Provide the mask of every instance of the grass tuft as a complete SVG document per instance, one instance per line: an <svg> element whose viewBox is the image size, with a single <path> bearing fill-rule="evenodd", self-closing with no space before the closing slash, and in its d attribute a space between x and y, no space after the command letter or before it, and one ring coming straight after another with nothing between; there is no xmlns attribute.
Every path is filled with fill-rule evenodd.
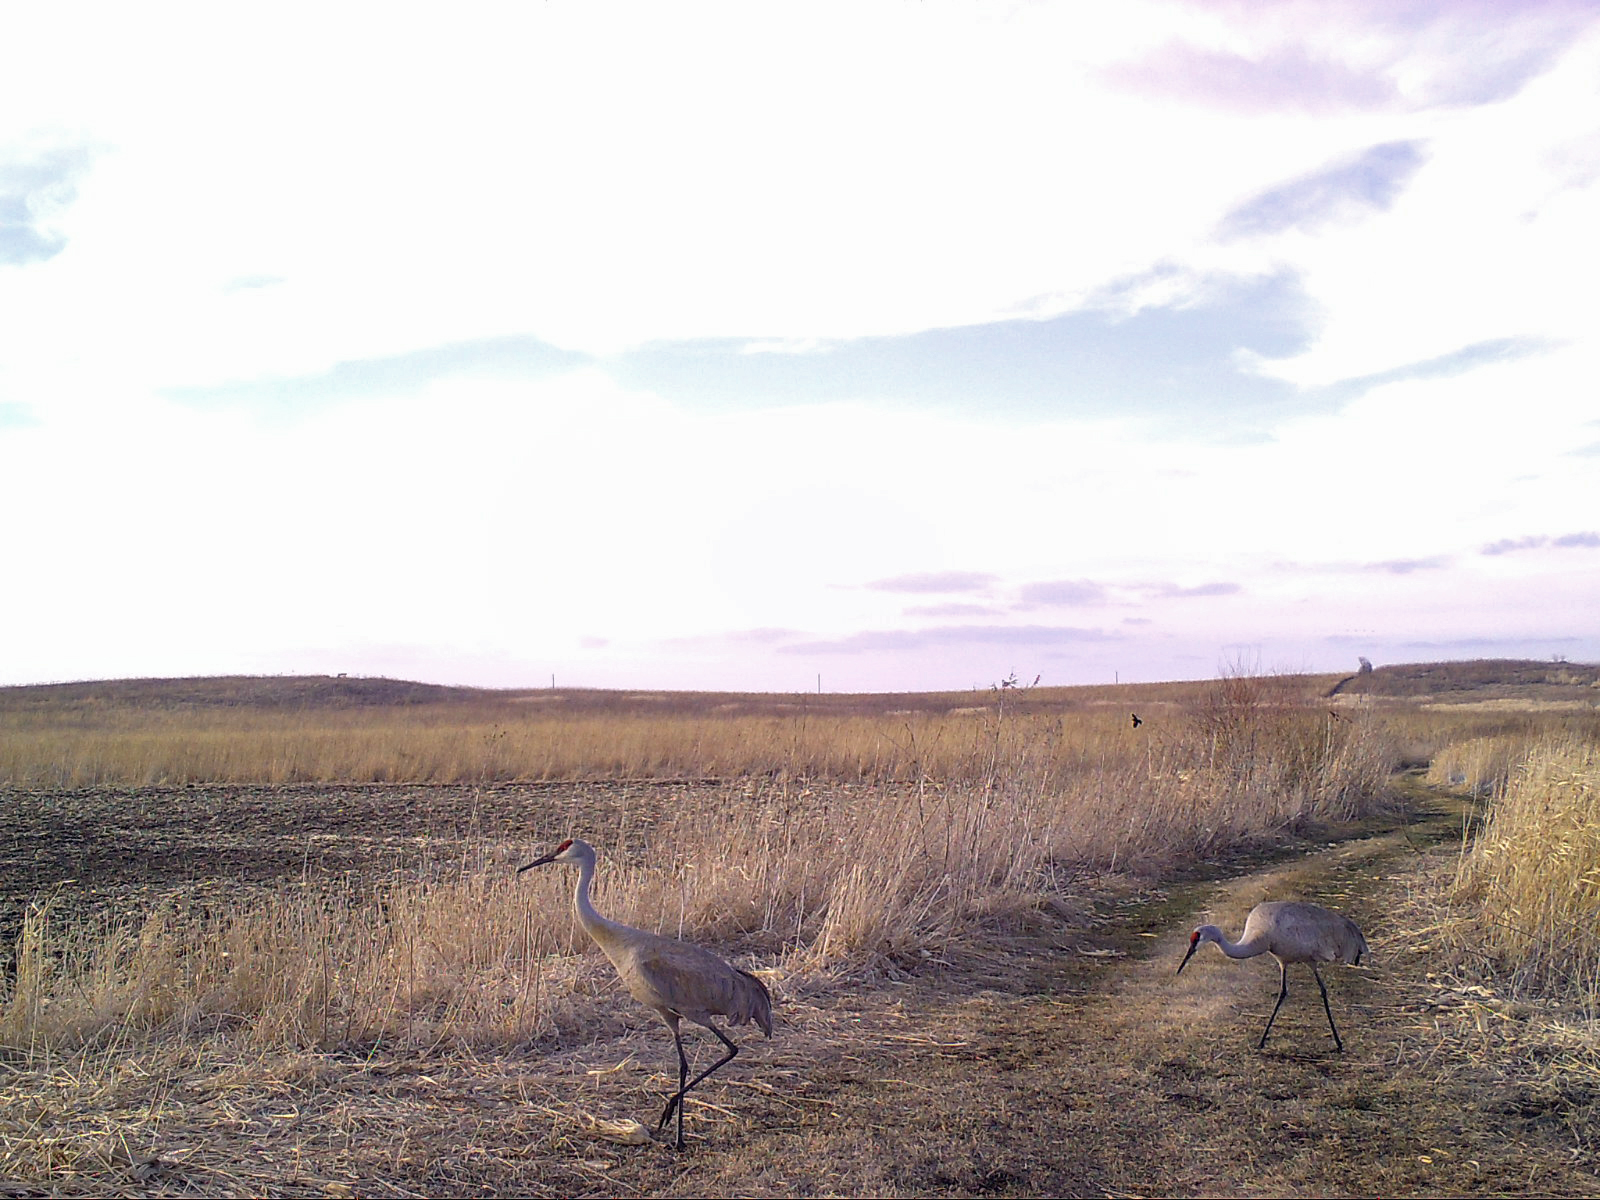
<svg viewBox="0 0 1600 1200"><path fill-rule="evenodd" d="M1600 743L1567 739L1536 742L1509 773L1509 782L1490 808L1486 823L1469 853L1463 857L1455 888L1456 899L1472 908L1471 926L1480 946L1499 961L1519 986L1543 993L1576 995L1594 1015L1600 1015Z"/></svg>

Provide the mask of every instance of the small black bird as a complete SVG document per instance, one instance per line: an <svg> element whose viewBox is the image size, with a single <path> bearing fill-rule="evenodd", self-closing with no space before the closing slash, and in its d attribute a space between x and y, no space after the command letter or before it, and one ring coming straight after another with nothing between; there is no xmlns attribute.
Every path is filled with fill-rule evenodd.
<svg viewBox="0 0 1600 1200"><path fill-rule="evenodd" d="M1132 723L1132 727L1136 729L1143 724L1141 718L1135 713L1131 715Z"/></svg>

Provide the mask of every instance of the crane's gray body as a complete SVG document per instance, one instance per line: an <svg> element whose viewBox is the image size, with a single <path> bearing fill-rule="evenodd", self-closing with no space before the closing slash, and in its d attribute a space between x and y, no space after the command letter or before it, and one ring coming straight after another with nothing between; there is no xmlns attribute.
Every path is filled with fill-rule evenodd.
<svg viewBox="0 0 1600 1200"><path fill-rule="evenodd" d="M1358 964L1368 948L1360 928L1349 918L1317 905L1300 901L1275 901L1258 904L1249 914L1239 943L1240 947L1261 947L1253 953L1268 952L1282 963L1293 962Z"/></svg>
<svg viewBox="0 0 1600 1200"><path fill-rule="evenodd" d="M579 919L614 966L631 995L642 1004L656 1011L670 1025L680 1018L710 1027L712 1016L722 1016L734 1027L755 1021L769 1037L772 1033L770 995L760 980L698 945L672 939L601 918L599 922L586 921L580 908Z"/></svg>

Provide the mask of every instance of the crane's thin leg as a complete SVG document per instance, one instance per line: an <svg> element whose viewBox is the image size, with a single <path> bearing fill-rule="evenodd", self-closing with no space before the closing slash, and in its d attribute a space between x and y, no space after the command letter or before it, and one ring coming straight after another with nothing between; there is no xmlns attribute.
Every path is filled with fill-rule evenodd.
<svg viewBox="0 0 1600 1200"><path fill-rule="evenodd" d="M1342 1053L1343 1047L1341 1038L1334 1022L1329 1003L1328 993L1315 963L1309 964L1318 983L1325 1009L1338 1051Z"/></svg>
<svg viewBox="0 0 1600 1200"><path fill-rule="evenodd" d="M738 1054L738 1047L720 1030L708 1022L705 1026L727 1047L728 1052L725 1056L703 1071L682 1090L686 1092L698 1084L714 1072L731 1061Z"/></svg>
<svg viewBox="0 0 1600 1200"><path fill-rule="evenodd" d="M730 1061L738 1054L738 1047L714 1025L704 1024L727 1047L728 1053L685 1084L684 1080L687 1074L687 1061L684 1055L680 1039L678 1043L680 1057L680 1088L669 1100L658 1125L658 1131L664 1126L675 1108L678 1115L678 1149L684 1149L683 1130L683 1099L687 1092Z"/></svg>
<svg viewBox="0 0 1600 1200"><path fill-rule="evenodd" d="M688 1076L688 1064L679 1029L674 1025L670 1030L673 1034L679 1062L679 1088L669 1099L658 1121L657 1132L664 1130L675 1108L679 1111L676 1148L680 1150L684 1148L684 1140L681 1098L687 1089L685 1082Z"/></svg>
<svg viewBox="0 0 1600 1200"><path fill-rule="evenodd" d="M1287 984L1286 963L1280 961L1280 968L1281 986L1278 998L1263 1034L1258 1044L1258 1049L1264 1049L1271 1029L1279 1010L1287 995Z"/></svg>

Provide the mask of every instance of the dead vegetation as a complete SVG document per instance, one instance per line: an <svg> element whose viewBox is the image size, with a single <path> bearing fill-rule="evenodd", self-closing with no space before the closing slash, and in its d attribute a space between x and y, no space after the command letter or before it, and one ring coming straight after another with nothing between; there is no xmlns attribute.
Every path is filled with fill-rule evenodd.
<svg viewBox="0 0 1600 1200"><path fill-rule="evenodd" d="M805 776L794 728L778 768L721 782L498 784L423 788L179 788L164 792L0 792L9 808L39 821L16 830L7 870L40 861L0 1001L0 1176L60 1193L356 1195L881 1192L887 1194L1130 1192L1142 1177L1179 1190L1238 1190L1238 1177L1158 1168L1157 1155L1221 1136L1198 1116L1209 1103L1254 1120L1283 1089L1326 1087L1301 1054L1262 1074L1243 1051L1210 1049L1164 1017L1169 999L1133 1000L1175 964L1125 976L1196 905L1192 886L1130 892L1130 881L1219 874L1239 851L1360 822L1380 810L1391 762L1392 724L1316 702L1276 681L1226 680L1169 708L1149 705L1137 742L1121 708L1029 709L996 692L980 714L848 718L895 729L893 769L870 781ZM718 1151L677 1161L659 1147L627 1148L624 1117L657 1107L671 1067L657 1031L571 925L563 880L510 877L515 864L572 832L601 846L601 907L627 923L700 940L763 972L778 999L779 1040L741 1057L690 1110L691 1134ZM191 830L174 872L208 841L238 839L223 871L264 856L277 866L231 890L161 876L95 898L88 878L53 890L37 853L62 831L138 803L147 819L103 822L124 855L76 854L112 873L140 857L140 829ZM1421 1103L1421 1094L1364 1082L1361 1074L1430 1064L1467 1094L1435 1012L1416 1009L1434 1036L1370 1041L1333 1092L1352 1137ZM1305 1190L1360 1190L1355 1145L1322 1177L1310 1157L1260 1179ZM1440 1179L1412 1157L1383 1176L1394 1190ZM1419 966L1447 943L1406 917ZM1327 900L1347 908L1373 891L1359 874ZM1482 1175L1492 1191L1529 1161L1511 1155ZM1364 919L1380 955L1396 952L1395 929ZM1306 1099L1303 1121L1330 1120L1325 1101ZM1247 1011L1270 1006L1270 988L1240 1000Z"/></svg>
<svg viewBox="0 0 1600 1200"><path fill-rule="evenodd" d="M1590 1022L1600 1029L1600 818L1600 743L1563 737L1526 743L1512 765L1489 781L1496 789L1481 830L1461 861L1452 896L1469 914L1463 934L1520 993L1576 1000L1584 1007Z"/></svg>
<svg viewBox="0 0 1600 1200"><path fill-rule="evenodd" d="M476 783L581 779L670 779L769 775L869 783L972 780L1023 739L1051 747L1054 769L1074 771L1086 760L1120 757L1170 735L1190 705L1210 695L1210 683L1088 688L994 688L962 693L857 696L628 693L574 689L509 692L441 688L387 680L291 679L266 680L147 681L0 689L0 782L31 788L301 783ZM1323 677L1287 677L1270 681L1274 692L1308 704L1327 687ZM1128 706L1137 704L1148 723L1141 741L1132 741ZM1046 767L1035 748L1029 769Z"/></svg>

